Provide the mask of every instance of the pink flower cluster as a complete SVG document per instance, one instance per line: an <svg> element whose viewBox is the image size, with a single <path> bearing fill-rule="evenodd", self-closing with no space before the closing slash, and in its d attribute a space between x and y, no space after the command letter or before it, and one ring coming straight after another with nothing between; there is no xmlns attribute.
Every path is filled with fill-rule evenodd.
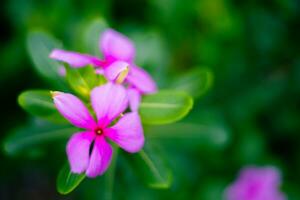
<svg viewBox="0 0 300 200"><path fill-rule="evenodd" d="M286 200L284 194L279 191L279 187L281 183L281 179L280 174L277 168L273 167L248 167L243 169L242 169L237 180L231 185L227 189L225 193L225 199L228 200Z"/></svg>
<svg viewBox="0 0 300 200"><path fill-rule="evenodd" d="M89 177L95 177L104 173L107 169L111 161L113 149L106 139L113 141L126 151L132 153L137 152L144 146L144 136L141 121L137 111L139 106L141 95L156 92L156 84L148 73L134 64L135 50L133 43L128 38L113 30L109 29L104 32L100 38L100 48L104 55L103 60L93 56L79 53L55 49L50 55L51 58L68 63L72 67L84 67L88 65L92 65L96 68L98 73L102 73L109 81L107 84L96 87L91 91L90 98L91 106L96 116L96 120L81 100L75 96L71 94L60 92L52 92L54 103L59 112L73 125L84 130L74 134L67 143L67 154L72 173L85 173ZM129 106L132 112L124 113ZM122 85L123 81L126 86Z"/></svg>
<svg viewBox="0 0 300 200"><path fill-rule="evenodd" d="M129 100L130 106L132 110L137 110L140 100L141 94L147 94L156 92L157 89L156 84L149 74L146 71L139 67L134 63L135 53L135 48L133 42L131 41L125 36L111 29L107 29L100 37L99 42L99 47L104 56L104 60L91 55L83 54L62 50L54 49L50 55L50 59L51 58L68 63L71 66L76 68L83 67L88 65L92 65L97 68L97 73L103 73L107 79L115 83L121 74L122 76L124 71L128 71L128 75L125 77L125 83L129 85L127 89Z"/></svg>

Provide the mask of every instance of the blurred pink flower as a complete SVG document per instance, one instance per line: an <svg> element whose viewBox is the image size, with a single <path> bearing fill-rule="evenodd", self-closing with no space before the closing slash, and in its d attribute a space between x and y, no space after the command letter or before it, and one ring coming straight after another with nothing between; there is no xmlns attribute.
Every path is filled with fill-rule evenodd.
<svg viewBox="0 0 300 200"><path fill-rule="evenodd" d="M130 106L133 111L136 111L139 105L140 99L141 94L147 94L157 92L156 84L149 74L141 68L135 65L134 61L135 55L135 48L133 43L130 39L123 35L111 29L107 29L101 36L99 42L99 47L102 52L104 56L104 61L94 56L56 49L51 52L50 57L51 58L68 63L71 67L83 67L87 65L91 65L103 68L103 73L109 80L114 82L119 78L120 74L128 69L129 70L128 74L125 79L125 82L128 83L130 90L128 91L130 94L129 96ZM98 69L97 73L102 73L102 71Z"/></svg>
<svg viewBox="0 0 300 200"><path fill-rule="evenodd" d="M97 120L96 122L84 104L75 96L71 94L60 92L52 92L54 103L59 112L72 124L77 127L85 129L84 131L76 133L72 136L68 142L66 150L72 173L81 173L85 172L88 177L95 177L104 173L110 164L112 155L112 147L105 141L108 138L116 143L122 148L128 152L133 153L138 151L144 146L144 139L143 130L139 116L137 112L126 113L113 125L111 125L113 121L119 117L124 112L128 105L128 99L126 89L121 85L117 85L113 83L107 83L107 84L94 88L91 93L91 104L96 116Z"/></svg>
<svg viewBox="0 0 300 200"><path fill-rule="evenodd" d="M225 190L225 199L228 200L284 200L286 199L283 193L280 192L279 189L281 181L280 173L277 168L273 167L249 167L242 169L237 180Z"/></svg>

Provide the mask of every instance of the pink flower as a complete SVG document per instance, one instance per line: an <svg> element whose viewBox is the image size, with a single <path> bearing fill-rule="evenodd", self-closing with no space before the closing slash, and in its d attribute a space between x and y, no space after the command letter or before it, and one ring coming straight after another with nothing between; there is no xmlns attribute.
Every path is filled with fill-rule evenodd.
<svg viewBox="0 0 300 200"><path fill-rule="evenodd" d="M242 169L237 180L231 185L227 189L225 193L226 200L286 200L285 196L279 191L279 187L281 183L280 173L277 168L273 167L263 167L259 168L255 167L249 167Z"/></svg>
<svg viewBox="0 0 300 200"><path fill-rule="evenodd" d="M137 112L132 112L124 114L113 126L112 123L124 112L128 105L128 98L125 88L121 85L117 85L113 83L107 83L107 84L94 88L91 93L91 104L96 116L97 120L96 122L84 104L75 96L71 94L60 92L52 92L54 103L59 112L72 124L77 127L84 129L84 131L76 133L69 139L67 146L67 154L72 173L81 173L85 172L88 177L95 177L104 173L108 167L110 163L112 155L112 148L106 140L107 138L118 144L122 148L128 152L133 153L138 151L144 146L144 137L141 122Z"/></svg>
<svg viewBox="0 0 300 200"><path fill-rule="evenodd" d="M108 29L101 35L99 45L100 49L103 53L104 57L104 61L94 56L61 50L56 49L51 52L50 57L54 59L62 61L67 63L73 67L83 67L90 64L96 67L103 67L103 72L106 78L114 82L119 78L121 73L129 69L129 73L125 79L125 82L129 85L128 89L130 106L133 111L136 111L139 105L140 99L141 94L147 94L156 92L156 85L152 78L146 71L141 68L137 67L134 63L135 53L135 48L133 43L125 36L111 29Z"/></svg>

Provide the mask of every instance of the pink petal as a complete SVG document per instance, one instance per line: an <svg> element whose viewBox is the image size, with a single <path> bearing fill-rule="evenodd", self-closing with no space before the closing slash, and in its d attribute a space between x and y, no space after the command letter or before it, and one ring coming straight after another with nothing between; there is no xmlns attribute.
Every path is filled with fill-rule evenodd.
<svg viewBox="0 0 300 200"><path fill-rule="evenodd" d="M128 92L129 104L132 112L133 111L138 111L139 106L141 101L141 95L139 91L136 89L134 88L130 88L126 91Z"/></svg>
<svg viewBox="0 0 300 200"><path fill-rule="evenodd" d="M134 45L130 40L130 39L120 33L115 31L111 29L107 29L102 35L100 39L100 48L104 55L106 60L120 60L130 62L132 62L135 56L135 49Z"/></svg>
<svg viewBox="0 0 300 200"><path fill-rule="evenodd" d="M73 67L82 67L92 64L90 65L99 66L104 66L105 64L105 63L96 57L90 55L77 53L75 52L67 51L56 49L54 49L51 53L49 57L52 58L56 60L62 61L67 63Z"/></svg>
<svg viewBox="0 0 300 200"><path fill-rule="evenodd" d="M149 74L144 70L143 69L136 66L131 65L131 67L129 73L126 80L143 93L147 94L149 93L153 93L157 91L156 83L155 82Z"/></svg>
<svg viewBox="0 0 300 200"><path fill-rule="evenodd" d="M129 65L127 62L121 61L117 61L115 62L114 62L105 69L104 73L106 78L112 81L114 81L118 77L120 73L128 69Z"/></svg>
<svg viewBox="0 0 300 200"><path fill-rule="evenodd" d="M92 178L103 174L107 169L111 161L113 151L111 146L106 142L103 136L101 137L97 137L95 141L90 160L89 165L87 169L86 174L87 176Z"/></svg>
<svg viewBox="0 0 300 200"><path fill-rule="evenodd" d="M144 143L144 138L143 129L141 123L140 118L137 112L132 112L126 114L119 120L117 124L112 127L105 130L105 132L106 136L110 138L111 140L115 142L122 148L127 151L132 153L137 152L143 147Z"/></svg>
<svg viewBox="0 0 300 200"><path fill-rule="evenodd" d="M88 110L82 102L75 96L71 94L60 92L52 92L52 96L54 100L54 103L59 112L71 123L75 126L80 127L78 128L92 129L96 126L96 122L90 114Z"/></svg>
<svg viewBox="0 0 300 200"><path fill-rule="evenodd" d="M69 139L66 150L72 173L82 173L87 169L89 162L89 149L95 135L91 132L79 132L81 133L76 133Z"/></svg>
<svg viewBox="0 0 300 200"><path fill-rule="evenodd" d="M91 93L91 103L97 117L99 126L105 127L110 123L118 116L123 112L124 112L128 105L128 100L127 93L125 89L122 85L117 85L113 83L107 83L107 84L94 88Z"/></svg>

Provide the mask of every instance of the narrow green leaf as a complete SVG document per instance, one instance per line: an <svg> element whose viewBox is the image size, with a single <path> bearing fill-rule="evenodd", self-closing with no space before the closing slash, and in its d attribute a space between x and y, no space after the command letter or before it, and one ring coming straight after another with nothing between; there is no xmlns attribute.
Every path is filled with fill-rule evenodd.
<svg viewBox="0 0 300 200"><path fill-rule="evenodd" d="M90 91L96 86L100 84L103 79L99 79L97 73L96 75L95 70L92 66L82 67L84 68L74 69L66 66L67 72L66 78L71 88L79 95L83 97L88 99L90 95Z"/></svg>
<svg viewBox="0 0 300 200"><path fill-rule="evenodd" d="M161 142L172 142L176 145L187 143L192 149L191 144L195 144L197 149L202 148L218 149L222 149L229 143L230 137L229 132L225 128L220 125L214 124L209 125L193 123L181 122L182 123L177 123L158 126L145 127L145 134L148 139L154 140L158 140Z"/></svg>
<svg viewBox="0 0 300 200"><path fill-rule="evenodd" d="M69 138L74 132L78 131L78 129L69 125L70 126L60 125L56 125L48 123L40 122L40 121L32 124L28 124L13 130L8 134L7 138L4 139L3 144L4 149L5 153L12 156L15 155L22 154L46 143Z"/></svg>
<svg viewBox="0 0 300 200"><path fill-rule="evenodd" d="M206 93L211 87L213 82L213 76L212 72L208 69L202 68L201 69L197 68L175 79L173 83L173 87L174 89L184 91L188 93L195 98L199 97Z"/></svg>
<svg viewBox="0 0 300 200"><path fill-rule="evenodd" d="M160 91L159 93L144 96L140 105L139 111L141 116L142 122L145 124L165 124L174 122L179 120L188 114L191 109L193 105L193 100L190 96L183 92L179 91Z"/></svg>
<svg viewBox="0 0 300 200"><path fill-rule="evenodd" d="M102 18L98 18L94 20L90 22L90 23L85 29L84 36L83 34L84 42L84 47L87 51L89 53L92 55L102 56L100 51L99 48L99 38L101 34L108 26L107 22Z"/></svg>
<svg viewBox="0 0 300 200"><path fill-rule="evenodd" d="M52 85L59 86L60 88L65 87L65 83L61 75L59 75L59 72L63 66L58 62L50 58L49 57L49 56L51 52L54 48L61 48L61 43L59 42L50 35L44 32L40 31L33 31L28 34L27 39L27 48L30 56L35 68L45 79L49 81Z"/></svg>
<svg viewBox="0 0 300 200"><path fill-rule="evenodd" d="M26 111L35 116L43 118L53 122L56 122L65 123L66 121L60 114L55 107L49 91L47 90L30 90L23 92L19 95L18 100L19 105Z"/></svg>
<svg viewBox="0 0 300 200"><path fill-rule="evenodd" d="M85 176L85 174L75 174L70 171L69 165L67 162L60 171L57 178L57 191L61 194L67 194L71 192L84 180Z"/></svg>
<svg viewBox="0 0 300 200"><path fill-rule="evenodd" d="M170 187L173 180L173 177L171 169L168 166L165 160L163 153L159 147L154 145L155 144L149 144L150 142L148 141L143 150L140 151L137 155L133 155L131 163L135 172L145 183L147 185L154 188L161 189L165 189Z"/></svg>

